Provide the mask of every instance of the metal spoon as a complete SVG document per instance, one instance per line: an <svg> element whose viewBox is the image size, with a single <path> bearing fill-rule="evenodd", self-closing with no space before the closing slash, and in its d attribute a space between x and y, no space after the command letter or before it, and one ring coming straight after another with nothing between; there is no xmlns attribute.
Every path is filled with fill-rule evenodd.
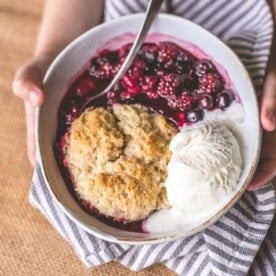
<svg viewBox="0 0 276 276"><path fill-rule="evenodd" d="M91 102L97 98L106 94L125 73L131 65L136 55L140 49L149 30L155 17L158 13L160 8L163 1L164 0L151 0L147 8L144 20L142 25L128 54L125 60L111 82L110 83L104 90L99 93L90 97L84 104L80 109L80 115L84 110Z"/></svg>

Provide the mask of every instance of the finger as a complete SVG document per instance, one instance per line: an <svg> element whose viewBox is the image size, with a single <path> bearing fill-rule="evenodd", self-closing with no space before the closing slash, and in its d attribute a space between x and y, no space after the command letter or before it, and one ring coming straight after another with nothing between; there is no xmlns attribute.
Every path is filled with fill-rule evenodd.
<svg viewBox="0 0 276 276"><path fill-rule="evenodd" d="M44 100L44 96L43 92L41 88L42 85L43 75L42 73L36 65L32 63L31 63L20 69L18 70L16 74L15 79L13 83L13 90L16 95L26 101L29 101L32 105L37 106L41 105L42 104Z"/></svg>
<svg viewBox="0 0 276 276"><path fill-rule="evenodd" d="M260 163L257 171L247 189L248 191L252 191L261 187L265 185L270 181L272 180L275 175L275 162L263 162L265 163Z"/></svg>
<svg viewBox="0 0 276 276"><path fill-rule="evenodd" d="M25 105L26 122L27 138L27 143L28 157L31 164L34 168L35 162L35 154L36 150L35 139L35 131L34 127L35 123L35 109L32 104L31 104L27 101L26 100Z"/></svg>
<svg viewBox="0 0 276 276"><path fill-rule="evenodd" d="M263 91L261 103L261 123L263 128L268 131L272 131L276 129L276 78L273 74L269 74L271 75L268 75L265 81Z"/></svg>

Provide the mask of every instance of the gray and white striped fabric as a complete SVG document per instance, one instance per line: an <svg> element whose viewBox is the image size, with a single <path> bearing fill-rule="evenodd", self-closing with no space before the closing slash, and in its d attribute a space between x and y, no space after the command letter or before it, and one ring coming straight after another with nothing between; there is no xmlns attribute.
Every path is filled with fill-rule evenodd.
<svg viewBox="0 0 276 276"><path fill-rule="evenodd" d="M113 244L97 238L80 228L63 213L49 191L41 171L41 158L37 154L37 161L30 192L30 202L44 214L53 226L72 246L82 261L90 267L113 261L117 261L133 270L139 270L158 262L164 263L167 267L182 275L276 275L276 221L275 217L276 201L275 190L271 184L255 192L246 192L230 211L214 224L202 232L188 238L155 245L133 246ZM239 56L249 71L257 92L260 92L272 38L272 21L270 12L265 0L231 0L203 0L199 1L189 0L166 1L162 7L162 12L170 12L194 21L218 36L230 46ZM108 21L132 13L145 11L148 1L144 0L129 1L125 0L106 0L104 20Z"/></svg>

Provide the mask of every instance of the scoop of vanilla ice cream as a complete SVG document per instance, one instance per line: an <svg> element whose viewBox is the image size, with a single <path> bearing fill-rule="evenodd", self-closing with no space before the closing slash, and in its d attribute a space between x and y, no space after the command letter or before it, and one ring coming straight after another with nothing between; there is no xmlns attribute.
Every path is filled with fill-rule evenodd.
<svg viewBox="0 0 276 276"><path fill-rule="evenodd" d="M221 123L214 121L207 121L202 123L184 128L172 138L170 145L172 156L168 165L168 176L165 182L169 202L173 208L190 215L196 215L207 211L217 206L233 189L239 180L242 164L242 160L238 142L230 130Z"/></svg>

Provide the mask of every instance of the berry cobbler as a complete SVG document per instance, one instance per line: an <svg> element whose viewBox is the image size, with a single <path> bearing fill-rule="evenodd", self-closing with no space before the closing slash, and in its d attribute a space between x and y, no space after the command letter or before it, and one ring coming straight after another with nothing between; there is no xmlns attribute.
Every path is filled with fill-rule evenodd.
<svg viewBox="0 0 276 276"><path fill-rule="evenodd" d="M110 224L122 222L122 228L131 231L141 231L137 225L128 227L132 223L145 218L152 212L166 205L166 192L163 187L166 167L169 161L168 154L168 146L173 133L177 132L182 126L195 123L204 119L205 114L219 109L223 111L229 107L235 98L234 92L226 85L226 81L217 66L211 59L198 57L194 54L176 43L166 40L158 42L145 42L130 67L125 74L113 87L107 94L94 100L83 114L79 114L82 106L92 95L102 91L110 82L124 61L132 45L128 43L116 49L106 48L90 59L88 64L74 79L71 83L59 109L58 120L59 127L56 139L55 150L57 159L66 182L74 195L79 201L84 209ZM129 139L134 139L138 140L131 144L133 148L143 140L143 147L151 147L163 137L162 143L162 154L157 154L146 161L145 156L126 153ZM150 200L149 208L144 205L137 211L138 201L131 204L122 185L134 185L135 182L142 190L144 194L151 193L155 198ZM83 160L81 156L70 155L74 149L70 148L76 140L76 125L83 127L83 132L78 129L78 138L82 145L78 144L73 146L78 148L78 153L86 151L88 143L94 150L90 155L92 164L88 165L89 157L82 165ZM100 198L106 198L106 194L102 190L117 198L123 197L124 204L114 203L112 199L107 199L108 205L102 203ZM145 136L137 134L135 122L135 117L148 126L141 131ZM158 130L155 116L162 117L164 129L157 135L151 128ZM78 182L84 183L82 177L90 177L88 186L77 186ZM103 158L108 151L108 156L100 169L96 163ZM157 182L153 181L157 167L162 173ZM85 189L93 196L90 201L79 189ZM88 119L89 115L93 123L89 135ZM129 124L126 132L122 125L123 119ZM117 110L123 110L126 115L121 118ZM97 129L96 126L102 123L106 126ZM143 173L138 177L137 167ZM81 170L81 166L86 167L85 172ZM165 164L156 166L158 162ZM142 175L148 180L144 182ZM125 109L131 113L126 114ZM117 207L112 207L113 202ZM102 142L106 137L106 143ZM110 150L114 146L116 150Z"/></svg>

